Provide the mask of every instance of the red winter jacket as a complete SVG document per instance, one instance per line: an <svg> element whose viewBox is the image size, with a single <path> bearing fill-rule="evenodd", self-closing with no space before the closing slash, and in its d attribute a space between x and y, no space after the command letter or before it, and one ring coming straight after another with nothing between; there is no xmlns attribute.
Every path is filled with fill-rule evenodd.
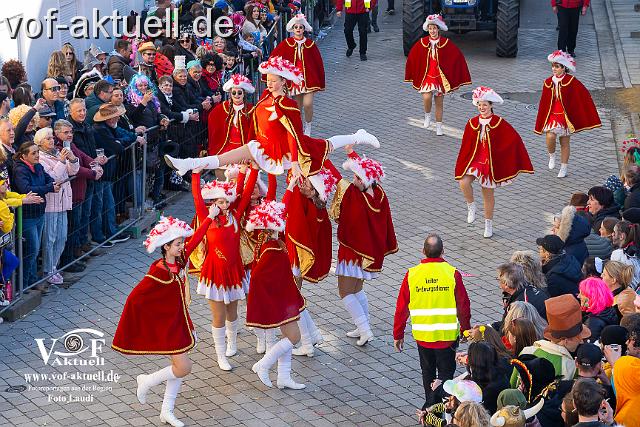
<svg viewBox="0 0 640 427"><path fill-rule="evenodd" d="M364 0L351 0L351 6L348 8L346 8L346 13L353 14L361 14L369 11L365 8ZM336 0L336 11L342 11L344 7L344 0ZM371 0L370 9L375 7L377 0Z"/></svg>
<svg viewBox="0 0 640 427"><path fill-rule="evenodd" d="M394 320L393 334L394 340L403 339L406 323L409 317L409 309L410 293L408 283L408 274L407 272L401 285L400 291L398 296ZM457 316L460 326L461 332L471 329L470 320L471 316L470 307L470 303L466 289L464 286L460 272L456 270L454 275L455 281L454 293L456 302ZM450 347L454 343L450 341L427 342L417 341L417 344L425 348L440 349ZM439 262L445 262L443 258L425 258L420 263Z"/></svg>
<svg viewBox="0 0 640 427"><path fill-rule="evenodd" d="M551 0L551 7L555 7L559 6L563 8L580 8L584 6L588 8L590 4L590 0Z"/></svg>

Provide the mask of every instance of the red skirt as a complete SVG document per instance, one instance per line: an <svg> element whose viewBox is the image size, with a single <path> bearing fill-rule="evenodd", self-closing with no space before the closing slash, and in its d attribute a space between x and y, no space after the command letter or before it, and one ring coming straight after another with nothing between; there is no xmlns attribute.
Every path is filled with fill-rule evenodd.
<svg viewBox="0 0 640 427"><path fill-rule="evenodd" d="M504 186L512 182L508 180L497 184L493 175L490 158L488 145L484 139L478 145L476 153L466 172L467 175L475 176L482 187L489 188L495 188L500 186Z"/></svg>
<svg viewBox="0 0 640 427"><path fill-rule="evenodd" d="M436 95L442 95L444 92L443 84L438 65L437 61L432 58L429 61L429 65L427 73L422 83L420 92L423 93L432 92L436 92Z"/></svg>
<svg viewBox="0 0 640 427"><path fill-rule="evenodd" d="M545 132L552 132L558 135L564 136L569 135L568 125L566 119L565 111L559 99L555 98L552 104L551 110L548 118L545 124L544 129Z"/></svg>
<svg viewBox="0 0 640 427"><path fill-rule="evenodd" d="M366 280L371 280L377 277L377 273L364 270L362 266L364 259L350 248L341 244L340 243L338 250L338 258L336 270L336 275L356 278Z"/></svg>
<svg viewBox="0 0 640 427"><path fill-rule="evenodd" d="M247 297L247 304L246 325L266 329L275 328L299 319L301 313L306 307L306 303L296 285L291 269L287 253L278 241L273 240L263 244L260 256L251 272L251 278L250 291Z"/></svg>

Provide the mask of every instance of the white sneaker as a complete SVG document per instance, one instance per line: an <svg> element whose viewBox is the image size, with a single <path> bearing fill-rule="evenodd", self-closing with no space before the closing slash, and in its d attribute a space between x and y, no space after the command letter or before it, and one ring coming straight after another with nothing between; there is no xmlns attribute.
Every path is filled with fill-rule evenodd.
<svg viewBox="0 0 640 427"><path fill-rule="evenodd" d="M355 330L347 332L346 335L347 337L354 338L360 338L360 332L357 327Z"/></svg>
<svg viewBox="0 0 640 427"><path fill-rule="evenodd" d="M356 344L359 346L363 346L373 339L374 336L371 330L361 333L360 337L357 341Z"/></svg>
<svg viewBox="0 0 640 427"><path fill-rule="evenodd" d="M160 415L160 421L165 424L167 423L174 427L184 427L184 423L177 419L172 411L162 411Z"/></svg>
<svg viewBox="0 0 640 427"><path fill-rule="evenodd" d="M486 219L485 218L485 223L484 238L488 238L492 237L493 233L492 224L492 220Z"/></svg>
<svg viewBox="0 0 640 427"><path fill-rule="evenodd" d="M355 144L367 144L372 146L375 148L379 148L380 146L379 140L373 135L369 133L363 129L359 129L354 135Z"/></svg>
<svg viewBox="0 0 640 427"><path fill-rule="evenodd" d="M475 202L470 202L472 203L468 203L468 208L467 223L471 224L475 221L477 208Z"/></svg>
<svg viewBox="0 0 640 427"><path fill-rule="evenodd" d="M436 122L436 135L439 136L443 136L444 134L442 127L442 123L440 122Z"/></svg>
<svg viewBox="0 0 640 427"><path fill-rule="evenodd" d="M272 387L273 386L271 381L269 377L269 371L265 369L262 368L259 362L256 362L252 367L252 371L257 374L262 383L268 387Z"/></svg>
<svg viewBox="0 0 640 427"><path fill-rule="evenodd" d="M549 153L549 159L548 168L550 169L554 169L555 167L556 157L556 153Z"/></svg>
<svg viewBox="0 0 640 427"><path fill-rule="evenodd" d="M307 346L304 346L304 345L297 348L292 349L292 354L298 356L302 356L313 357L314 355L314 347L313 345Z"/></svg>
<svg viewBox="0 0 640 427"><path fill-rule="evenodd" d="M561 163L561 164L558 175L557 176L558 178L562 178L566 177L568 169L568 164Z"/></svg>
<svg viewBox="0 0 640 427"><path fill-rule="evenodd" d="M286 379L282 379L278 378L277 383L277 387L280 389L288 388L296 390L305 389L306 385L301 383L297 383L292 379L290 377Z"/></svg>
<svg viewBox="0 0 640 427"><path fill-rule="evenodd" d="M430 126L431 120L431 114L429 113L425 113L425 117L423 125L424 128L428 128Z"/></svg>

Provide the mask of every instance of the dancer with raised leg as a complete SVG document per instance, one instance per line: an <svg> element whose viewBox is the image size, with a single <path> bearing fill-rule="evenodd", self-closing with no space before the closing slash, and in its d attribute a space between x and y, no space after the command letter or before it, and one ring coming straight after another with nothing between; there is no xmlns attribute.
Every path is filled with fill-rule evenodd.
<svg viewBox="0 0 640 427"><path fill-rule="evenodd" d="M455 168L455 177L458 181L468 207L467 223L474 223L477 209L474 199L472 183L476 178L481 186L484 204L485 225L484 238L490 238L493 234L493 217L495 201L494 194L494 188L510 184L519 173L534 173L528 153L520 136L514 128L504 119L494 114L493 109L493 104L502 104L503 100L493 89L481 86L473 90L472 101L477 108L480 114L470 119L465 128Z"/></svg>
<svg viewBox="0 0 640 427"><path fill-rule="evenodd" d="M218 213L218 208L213 204L209 209L208 215L194 234L192 228L184 222L170 217L163 217L150 232L144 244L149 253L161 247L162 259L153 262L148 272L139 284L133 289L126 302L113 339L112 348L126 355L170 355L171 365L147 375L142 374L137 377L137 398L141 404L146 403L146 395L150 388L166 381L166 387L160 417L161 422L170 424L175 427L185 426L173 413L176 398L181 386L183 378L191 372L192 364L187 352L195 346L196 341L195 330L188 311L190 296L186 267L189 256L205 235L209 226ZM185 249L184 239L193 235Z"/></svg>
<svg viewBox="0 0 640 427"><path fill-rule="evenodd" d="M343 168L354 173L353 183L346 181L334 166L327 162L326 166L339 181L329 214L338 223L337 236L339 244L336 272L340 297L356 326L356 330L346 333L348 337L358 338L357 345L362 346L373 338L369 316L368 300L364 288L364 280L373 280L382 269L384 259L387 255L397 252L398 248L389 203L386 195L379 183L386 176L380 163L371 159L359 157L353 150L352 146L347 146L348 160L343 164Z"/></svg>
<svg viewBox="0 0 640 427"><path fill-rule="evenodd" d="M306 385L295 382L291 377L291 362L293 346L300 340L300 331L296 322L305 308L305 301L296 286L290 266L285 244L277 235L285 229L285 204L273 201L263 201L260 205L255 207L247 219L246 230L261 230L255 250L255 265L252 271L250 290L247 300L247 326L269 330L280 327L283 337L269 349L261 359L253 365L252 369L266 386L272 387L268 371L278 361L278 375L277 384L278 388L303 389Z"/></svg>

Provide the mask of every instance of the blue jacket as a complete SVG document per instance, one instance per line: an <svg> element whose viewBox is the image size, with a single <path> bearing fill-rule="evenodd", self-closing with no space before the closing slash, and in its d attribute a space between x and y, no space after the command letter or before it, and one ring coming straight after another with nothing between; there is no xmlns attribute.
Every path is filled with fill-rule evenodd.
<svg viewBox="0 0 640 427"><path fill-rule="evenodd" d="M591 233L591 227L587 220L576 214L573 219L571 229L565 241L564 249L566 253L574 256L581 266L589 255L587 246L584 240Z"/></svg>
<svg viewBox="0 0 640 427"><path fill-rule="evenodd" d="M35 164L33 173L27 164L23 161L16 161L14 167L14 179L12 186L16 192L23 194L31 192L36 193L44 199L44 203L23 205L23 218L38 218L44 215L46 206L46 194L54 191L53 183L54 179L46 172L41 164Z"/></svg>

